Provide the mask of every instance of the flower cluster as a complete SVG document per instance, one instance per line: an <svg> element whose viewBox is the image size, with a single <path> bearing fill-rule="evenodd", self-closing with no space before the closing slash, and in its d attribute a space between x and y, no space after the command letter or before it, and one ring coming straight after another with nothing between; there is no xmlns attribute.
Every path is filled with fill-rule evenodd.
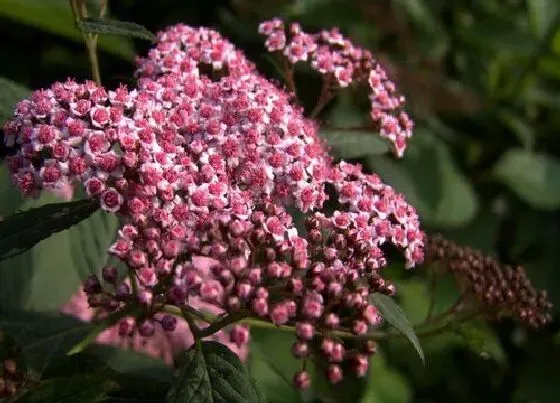
<svg viewBox="0 0 560 403"><path fill-rule="evenodd" d="M70 80L39 91L17 105L14 118L5 125L7 143L20 145L19 151L8 162L16 186L27 196L79 182L106 212L118 214L123 224L108 252L122 261L127 269L125 275L113 267L103 267L102 280L91 276L84 284L85 295L66 310L81 317L83 299L103 316L133 306L137 315L125 318L99 340L144 349L168 360L175 344L156 340L177 337L182 348L193 342L186 323L166 314L171 306L175 312L195 307L216 312L216 321L226 318L251 318L296 328L297 340L291 353L306 360L319 342L321 355L329 362L327 375L333 383L342 379L342 362L350 362L355 373L364 376L373 347L367 342L360 351L345 350L343 342L333 336L338 331L361 336L383 319L367 297L375 291L392 295L396 288L381 277L380 271L386 264L385 245L393 245L403 252L409 268L423 260L423 236L415 210L394 190L381 182L378 176L363 173L360 166L342 162L334 165L319 137L317 123L304 117L301 108L293 104L290 95L257 74L241 52L213 31L177 25L158 35L159 41L146 59L139 59L137 88L107 90L90 82L80 83ZM238 324L216 338L243 350L249 339L248 328ZM309 214L306 231L297 229L288 208ZM331 193L341 209L328 216L319 211ZM308 385L306 372L296 374L295 383L301 387ZM81 319L91 320L92 311Z"/></svg>
<svg viewBox="0 0 560 403"><path fill-rule="evenodd" d="M308 62L313 69L322 74L325 80L325 84L329 90L348 87L351 83L368 82L370 91L371 111L370 115L373 122L379 126L380 135L390 141L394 151L398 156L402 156L406 148L407 140L412 136L413 122L402 109L405 100L402 95L397 94L395 85L388 77L385 70L376 62L369 51L356 46L341 34L338 29L324 30L314 34L305 33L299 24L293 23L286 27L283 21L278 18L260 23L259 32L267 37L265 45L269 52L279 52L292 64L299 62Z"/></svg>
<svg viewBox="0 0 560 403"><path fill-rule="evenodd" d="M504 265L479 251L457 245L451 241L445 239L440 235L435 235L427 238L426 253L427 260L440 264L453 274L461 286L472 296L476 298L485 310L495 314L508 314L535 328L545 325L552 320L551 312L552 305L548 300L546 290L539 291L532 285L523 267Z"/></svg>
<svg viewBox="0 0 560 403"><path fill-rule="evenodd" d="M20 391L25 380L25 371L23 371L23 362L20 349L0 328L0 399L8 399L13 397Z"/></svg>
<svg viewBox="0 0 560 403"><path fill-rule="evenodd" d="M173 365L176 355L191 347L195 341L189 326L183 318L161 313L157 313L151 318L140 323L133 316L128 316L115 325L106 329L97 336L96 343L115 346L124 349L131 349L165 361L168 365ZM104 306L108 302L98 305L99 294L90 294L89 299L83 290L79 290L62 308L61 312L87 322L102 318L108 314ZM242 361L246 360L248 352L248 329L242 325L234 325L229 329L223 329L205 338L227 345L229 349L236 353ZM200 301L196 296L189 301L190 305L194 308L208 313L217 315L221 313L217 306ZM107 297L106 302L112 299Z"/></svg>

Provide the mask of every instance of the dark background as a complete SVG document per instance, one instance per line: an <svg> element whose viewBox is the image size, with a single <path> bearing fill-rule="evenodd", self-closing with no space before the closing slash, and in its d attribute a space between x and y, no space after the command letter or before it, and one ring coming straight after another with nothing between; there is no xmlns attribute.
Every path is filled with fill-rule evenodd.
<svg viewBox="0 0 560 403"><path fill-rule="evenodd" d="M110 17L142 24L154 32L176 22L214 27L245 51L266 75L279 79L265 56L257 29L258 21L275 16L300 21L309 32L336 25L356 42L373 51L409 99L408 108L417 122L416 134L403 161L387 155L369 154L366 146L339 137L333 149L340 158L357 159L407 196L419 211L427 231L439 231L462 244L477 247L507 263L523 264L536 286L548 289L551 301L560 308L560 159L560 3L556 0L406 0L384 1L350 0L248 1L110 0ZM288 352L292 337L285 334L254 332L250 367L270 401L360 401L365 403L438 402L557 402L560 395L560 335L556 321L541 331L529 330L509 319L492 324L476 323L421 341L426 352L425 368L405 342L382 345L366 381L351 380L335 390L315 381L313 390L299 396L288 383L297 365ZM0 0L0 75L33 90L70 77L90 78L88 57L65 0ZM55 309L78 288L79 278L98 263L103 247L90 238L101 229L110 233L110 226L93 221L51 238L21 257L0 263L0 301L5 309L12 307L48 312ZM105 86L114 87L120 82L133 83L134 55L146 53L150 43L119 37L104 37L100 42L101 77ZM389 269L399 285L399 302L414 323L422 321L428 308L429 292L425 266L408 273L396 267ZM320 116L326 123L351 124L368 112L366 94L344 94ZM304 105L310 108L321 83L309 71L301 71L296 80ZM35 202L24 202L13 192L2 169L0 216ZM436 304L441 310L456 294L452 283L440 286ZM13 278L14 266L25 276ZM0 91L0 101L8 95Z"/></svg>

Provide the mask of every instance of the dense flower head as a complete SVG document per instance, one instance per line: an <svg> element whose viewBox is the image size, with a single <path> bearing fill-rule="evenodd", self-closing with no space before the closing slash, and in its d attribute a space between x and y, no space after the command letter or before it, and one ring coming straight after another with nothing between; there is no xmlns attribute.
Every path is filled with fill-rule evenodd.
<svg viewBox="0 0 560 403"><path fill-rule="evenodd" d="M552 305L549 301L545 290L537 290L531 282L522 266L513 266L501 264L490 256L485 256L482 252L458 245L444 238L440 235L428 236L426 252L428 260L444 267L453 274L459 283L469 295L475 298L488 313L498 315L507 315L512 316L532 327L542 327L552 320L551 310Z"/></svg>
<svg viewBox="0 0 560 403"><path fill-rule="evenodd" d="M402 108L406 99L397 93L395 84L389 79L386 72L375 60L369 51L355 45L341 34L337 28L322 31L312 34L306 33L298 23L285 24L282 20L276 18L269 21L262 22L259 26L259 32L267 37L265 46L269 52L276 52L282 55L289 63L306 62L324 77L324 83L331 91L347 87L353 83L365 83L369 84L371 108L370 116L373 122L378 126L381 137L388 139L394 151L398 156L402 156L406 148L406 143L412 134L413 122Z"/></svg>
<svg viewBox="0 0 560 403"><path fill-rule="evenodd" d="M98 200L102 210L119 215L122 225L108 253L121 260L127 269L125 276L112 266L101 269L102 281L93 275L85 281L82 294L65 311L89 321L94 313L80 308L86 303L103 316L132 304L144 310L140 317L127 317L98 340L145 350L169 360L174 349L168 338L177 336L183 349L193 341L186 322L162 313L164 306L201 308L221 317L227 315L258 318L279 325L295 326L297 338L291 353L304 360L312 353L329 361L327 376L334 384L343 378L342 363L362 377L367 369L367 357L376 350L366 343L357 352L329 334L338 331L362 335L381 323L382 317L367 297L375 291L393 296L396 287L381 276L381 269L387 264L386 245L392 245L403 252L408 268L423 260L423 236L415 209L376 175L363 173L360 165L333 162L318 134L318 125L293 103L292 96L260 76L240 51L214 31L177 25L159 34L157 43L146 59L139 59L136 88L105 89L88 80L82 84L70 79L39 91L17 105L14 118L5 125L6 141L20 150L7 160L15 185L27 196L38 196L42 190L58 189L81 183L89 197ZM367 52L354 48L335 31L318 37L305 35L296 26L291 32L302 42L311 58L323 47L344 47L339 64L355 59L352 76L370 77L374 71L388 91L394 89ZM238 324L226 333L216 333L217 338L244 349L250 337L247 328ZM379 110L389 113L402 104L383 95ZM308 214L305 229L297 229L289 210ZM383 135L392 139L400 153L404 148L391 123ZM329 197L339 208L331 214L320 212ZM306 373L299 373L294 380L301 388L309 384ZM407 120L400 116L397 125Z"/></svg>
<svg viewBox="0 0 560 403"><path fill-rule="evenodd" d="M196 28L182 24L178 24L168 28L164 31L158 33L156 46L149 51L147 57L137 59L138 68L136 74L140 77L153 77L173 72L183 75L199 74L200 71L214 73L221 73L235 77L254 72L255 68L253 63L246 59L245 55L230 42L221 36L218 32L204 27Z"/></svg>

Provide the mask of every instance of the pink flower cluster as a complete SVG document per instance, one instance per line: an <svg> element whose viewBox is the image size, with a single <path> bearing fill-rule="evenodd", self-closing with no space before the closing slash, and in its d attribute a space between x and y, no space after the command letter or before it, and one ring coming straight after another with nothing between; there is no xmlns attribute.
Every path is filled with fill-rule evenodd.
<svg viewBox="0 0 560 403"><path fill-rule="evenodd" d="M124 349L130 349L163 360L169 365L173 365L175 356L192 346L194 342L194 338L188 324L184 319L158 313L150 321L139 323L132 317L127 317L118 324L106 329L96 337L96 343L118 347ZM205 338L227 345L229 349L236 353L242 361L246 360L248 353L248 329L242 325L233 325L230 329L217 332ZM107 311L94 308L90 305L87 294L80 289L61 309L63 313L77 318L85 322L90 322L106 315ZM221 314L220 310L214 305L202 302L199 298L191 298L190 303L193 308L212 314ZM203 323L197 324L204 328ZM145 337L146 332L151 336Z"/></svg>
<svg viewBox="0 0 560 403"><path fill-rule="evenodd" d="M379 271L387 264L383 248L390 243L403 251L408 268L423 260L423 237L415 210L376 175L363 173L360 166L342 162L334 165L318 135L318 124L304 117L301 109L291 103L291 96L263 78L234 46L213 31L177 25L158 35L159 41L146 59L139 59L137 88L107 90L90 82L80 83L70 80L39 91L17 105L14 118L4 126L7 143L20 145L19 152L8 160L15 185L27 196L36 196L44 189L55 189L81 182L89 197L99 200L102 210L118 214L123 223L109 253L123 261L128 273L119 273L113 266L102 269L103 284L94 276L83 284L89 305L109 314L129 304L145 309L140 318L126 318L116 328L120 338L137 332L142 338L161 334L160 328L183 338L179 346L186 347L192 341L183 322L161 313L164 304L179 307L210 304L214 310L295 327L297 336L292 353L301 360L317 354L329 362L328 377L334 383L343 378L342 361L351 362L350 369L363 376L368 366L367 356L375 351L369 342L357 349L345 350L344 343L330 335L336 330L361 335L381 323L381 316L367 298L374 291L394 295L394 286L383 279ZM287 207L309 214L306 231L298 232ZM248 330L242 326L233 327L229 337L241 349L248 341ZM318 212L329 197L339 208L331 216ZM295 384L306 387L307 373L297 373ZM170 349L156 343L158 354L168 358ZM312 37L302 36L301 42L312 41ZM334 31L328 39L338 43ZM351 55L368 54L354 49ZM203 257L209 265L196 264Z"/></svg>
<svg viewBox="0 0 560 403"><path fill-rule="evenodd" d="M371 52L356 46L341 34L337 28L326 30L313 34L305 33L299 24L293 23L286 27L283 21L278 18L260 23L259 32L267 37L265 45L269 52L279 52L292 64L299 62L308 62L312 68L324 76L325 84L330 87L344 88L355 82L367 82L370 88L371 118L378 126L381 137L388 139L397 155L402 156L406 148L407 140L412 136L413 122L402 109L405 100L403 96L397 94L394 83L388 78L386 72L373 58Z"/></svg>

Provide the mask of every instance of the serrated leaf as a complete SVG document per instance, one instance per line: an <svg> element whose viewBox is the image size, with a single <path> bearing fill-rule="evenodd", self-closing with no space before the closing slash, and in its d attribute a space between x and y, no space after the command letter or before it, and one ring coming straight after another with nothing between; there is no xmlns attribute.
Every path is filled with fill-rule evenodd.
<svg viewBox="0 0 560 403"><path fill-rule="evenodd" d="M183 354L183 363L176 373L174 381L166 399L166 403L209 402L239 403L250 402L264 402L262 395L251 378L247 370L234 353L221 343L213 342L197 342Z"/></svg>
<svg viewBox="0 0 560 403"><path fill-rule="evenodd" d="M4 121L12 117L16 104L21 100L26 98L30 94L30 90L22 86L11 80L1 77L0 78L0 129L3 125Z"/></svg>
<svg viewBox="0 0 560 403"><path fill-rule="evenodd" d="M74 18L67 0L50 0L46 1L28 0L0 0L0 16L10 19L19 23L31 26L39 30L62 36L68 38L77 42L82 43L83 39L81 34L74 25ZM132 43L128 40L123 38L101 37L98 42L99 48L127 60L133 60L135 53Z"/></svg>
<svg viewBox="0 0 560 403"><path fill-rule="evenodd" d="M347 159L358 158L366 156L384 154L388 152L389 147L386 141L378 137L377 133L372 131L358 130L333 130L325 129L320 131L320 136L325 139L337 157Z"/></svg>
<svg viewBox="0 0 560 403"><path fill-rule="evenodd" d="M156 41L156 36L143 26L135 23L115 20L100 18L86 18L78 21L77 24L79 29L84 32L105 35L113 35L129 37L133 37L150 41Z"/></svg>
<svg viewBox="0 0 560 403"><path fill-rule="evenodd" d="M55 233L67 229L85 219L98 209L98 202L91 200L82 200L73 202L48 204L40 207L17 213L0 221L0 260L19 255L29 249L42 240L49 237Z"/></svg>
<svg viewBox="0 0 560 403"><path fill-rule="evenodd" d="M416 350L421 360L425 363L425 359L423 350L411 324L402 310L391 297L379 293L375 293L370 297L373 305L374 305L381 311L383 318L405 336L409 340Z"/></svg>
<svg viewBox="0 0 560 403"><path fill-rule="evenodd" d="M554 156L550 154L533 152L520 149L510 149L501 157L494 167L493 170L495 177L507 186L521 199L535 208L545 210L553 210L560 207L560 161Z"/></svg>

